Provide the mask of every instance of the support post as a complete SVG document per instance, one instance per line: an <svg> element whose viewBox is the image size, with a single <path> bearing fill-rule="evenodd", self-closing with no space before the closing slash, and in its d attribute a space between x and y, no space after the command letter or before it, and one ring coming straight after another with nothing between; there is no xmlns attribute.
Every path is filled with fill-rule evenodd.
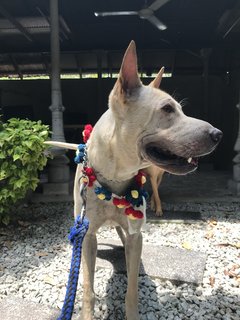
<svg viewBox="0 0 240 320"><path fill-rule="evenodd" d="M65 141L63 125L63 112L65 108L62 103L62 97L60 79L60 56L59 33L59 23L58 4L58 0L50 0L50 15L51 37L51 104L50 109L52 113L52 140L59 141ZM66 150L57 147L53 147L51 150L54 158L49 161L48 178L48 184L44 185L44 194L53 195L58 195L69 194L69 186L70 178L69 165L68 167L69 160L66 155Z"/></svg>
<svg viewBox="0 0 240 320"><path fill-rule="evenodd" d="M231 192L236 195L240 195L240 87L239 89L239 101L237 105L236 106L238 110L239 114L239 126L237 139L234 146L234 150L238 153L237 154L233 159L233 164L234 162L233 169L233 179L229 180L228 182L228 186Z"/></svg>
<svg viewBox="0 0 240 320"><path fill-rule="evenodd" d="M208 107L209 83L209 60L212 50L211 48L204 48L201 50L201 54L203 63L203 105L204 119L207 120L208 120L208 115L209 109L208 111Z"/></svg>

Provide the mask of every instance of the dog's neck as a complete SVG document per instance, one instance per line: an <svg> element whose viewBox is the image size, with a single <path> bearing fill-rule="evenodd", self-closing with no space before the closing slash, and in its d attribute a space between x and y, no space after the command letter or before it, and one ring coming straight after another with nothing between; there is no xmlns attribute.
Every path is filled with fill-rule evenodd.
<svg viewBox="0 0 240 320"><path fill-rule="evenodd" d="M134 181L134 177L126 180L110 180L104 177L101 172L94 170L97 180L102 186L107 188L107 189L111 190L111 192L115 193L119 196L123 196L128 188Z"/></svg>
<svg viewBox="0 0 240 320"><path fill-rule="evenodd" d="M114 192L124 192L127 187L139 170L148 166L148 165L139 158L137 147L137 137L135 132L126 132L125 128L115 121L111 110L107 110L100 119L95 126L88 143L88 158L90 166L93 168L100 183L104 184Z"/></svg>

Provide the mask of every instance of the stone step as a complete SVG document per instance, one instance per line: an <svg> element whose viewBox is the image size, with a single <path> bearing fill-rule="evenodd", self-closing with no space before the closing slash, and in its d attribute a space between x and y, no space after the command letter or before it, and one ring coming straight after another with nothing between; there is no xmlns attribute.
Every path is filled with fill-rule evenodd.
<svg viewBox="0 0 240 320"><path fill-rule="evenodd" d="M29 301L27 300L12 296L13 297L8 297L4 299L0 302L0 320L10 320L14 319L19 320L56 320L60 314L60 310L53 309L43 305ZM76 316L72 318L76 320Z"/></svg>
<svg viewBox="0 0 240 320"><path fill-rule="evenodd" d="M144 275L146 274L154 278L158 278L191 283L201 283L203 278L207 255L203 253L195 251L169 247L165 246L144 244L143 247L142 258L140 270L140 275ZM124 273L126 272L126 267L124 249L120 241L114 241L111 239L107 240L99 240L96 266L104 268L113 268L115 272Z"/></svg>

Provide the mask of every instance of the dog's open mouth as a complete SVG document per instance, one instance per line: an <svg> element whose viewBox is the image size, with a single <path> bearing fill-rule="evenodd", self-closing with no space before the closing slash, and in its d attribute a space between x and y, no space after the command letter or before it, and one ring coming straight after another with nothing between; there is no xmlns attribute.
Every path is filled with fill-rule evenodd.
<svg viewBox="0 0 240 320"><path fill-rule="evenodd" d="M190 157L186 158L175 154L166 149L160 148L161 147L154 145L156 144L149 144L145 146L144 151L144 157L151 162L156 165L171 173L182 174L184 174L193 171L197 168L198 164L198 157Z"/></svg>

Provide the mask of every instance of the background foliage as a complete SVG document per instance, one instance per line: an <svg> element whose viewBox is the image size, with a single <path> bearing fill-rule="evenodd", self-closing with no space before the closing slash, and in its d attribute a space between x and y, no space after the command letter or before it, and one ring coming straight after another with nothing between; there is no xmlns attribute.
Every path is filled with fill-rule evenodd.
<svg viewBox="0 0 240 320"><path fill-rule="evenodd" d="M47 162L47 155L43 152L47 147L43 142L49 138L49 127L42 124L40 120L36 122L28 120L22 120L13 118L4 123L0 122L0 221L6 224L10 221L9 213L15 203L19 200L24 198L28 190L35 190L39 181L38 176L38 172L43 169Z"/></svg>

